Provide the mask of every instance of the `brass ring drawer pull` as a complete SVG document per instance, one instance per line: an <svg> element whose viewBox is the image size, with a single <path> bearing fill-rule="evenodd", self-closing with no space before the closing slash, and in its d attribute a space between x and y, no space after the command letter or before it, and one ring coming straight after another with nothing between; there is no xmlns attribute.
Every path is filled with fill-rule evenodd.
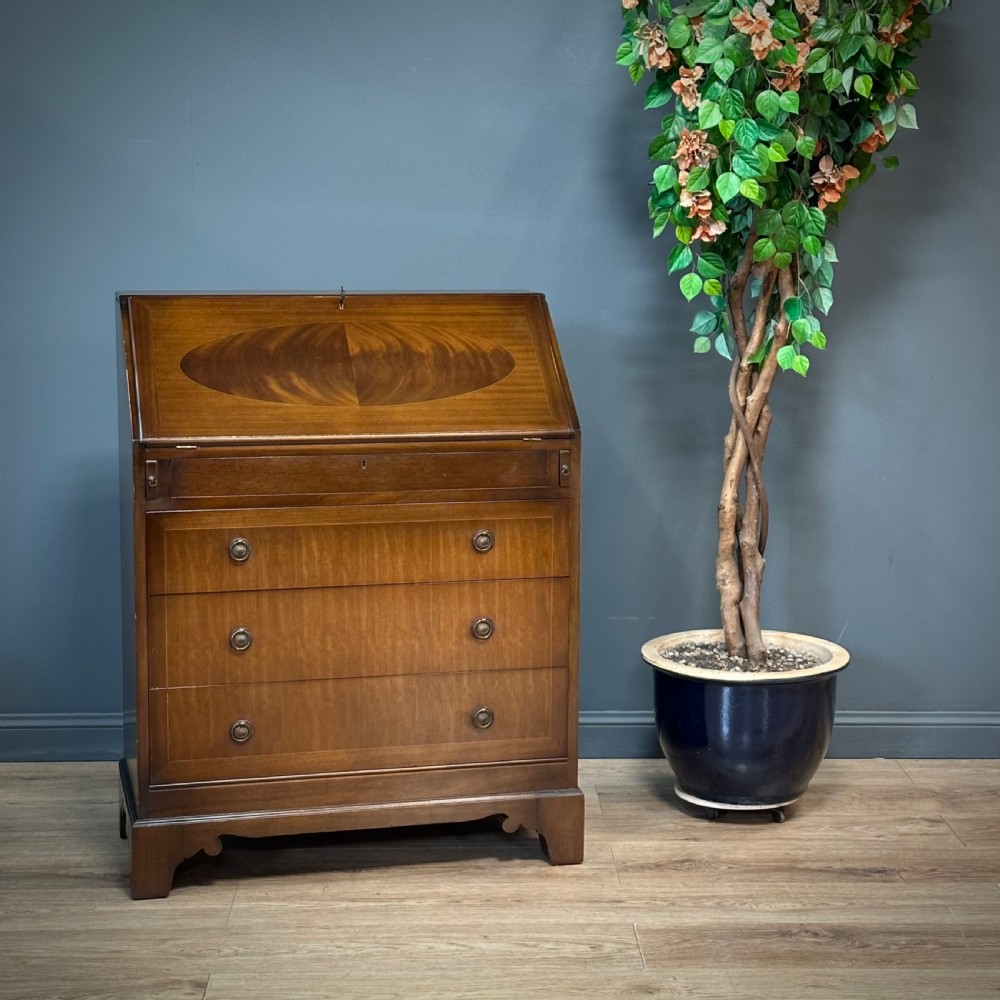
<svg viewBox="0 0 1000 1000"><path fill-rule="evenodd" d="M253 637L249 629L242 627L238 627L231 632L229 638L229 644L235 651L240 652L244 651L252 645Z"/></svg>
<svg viewBox="0 0 1000 1000"><path fill-rule="evenodd" d="M472 722L475 727L481 729L487 729L493 725L495 718L494 712L488 707L483 706L476 709L472 715Z"/></svg>
<svg viewBox="0 0 1000 1000"><path fill-rule="evenodd" d="M231 540L228 547L229 555L232 561L239 563L244 562L249 559L253 551L252 546L248 540L242 537L238 537Z"/></svg>
<svg viewBox="0 0 1000 1000"><path fill-rule="evenodd" d="M479 640L487 640L494 634L495 628L495 623L488 617L477 618L472 624L471 631L473 636Z"/></svg>
<svg viewBox="0 0 1000 1000"><path fill-rule="evenodd" d="M254 733L254 728L251 722L245 719L240 719L233 723L230 729L230 735L233 741L237 743L244 743L250 740Z"/></svg>
<svg viewBox="0 0 1000 1000"><path fill-rule="evenodd" d="M490 530L480 530L472 538L472 546L478 553L485 553L490 551L495 545L495 536Z"/></svg>

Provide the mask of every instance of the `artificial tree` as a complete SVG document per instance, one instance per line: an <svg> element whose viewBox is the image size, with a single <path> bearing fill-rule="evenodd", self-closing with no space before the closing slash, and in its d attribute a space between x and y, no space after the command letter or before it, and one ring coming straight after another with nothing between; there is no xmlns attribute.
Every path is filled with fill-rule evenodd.
<svg viewBox="0 0 1000 1000"><path fill-rule="evenodd" d="M677 239L668 263L670 273L683 272L679 287L688 302L705 295L707 308L697 311L692 328L696 353L716 351L730 361L728 392L733 417L724 442L724 475L718 510L716 576L727 653L748 660L750 670L767 669L769 656L760 625L760 600L768 526L768 502L761 468L773 417L769 397L778 370L808 374L810 349L823 350L827 341L817 314L830 312L836 252L827 234L852 188L872 176L878 163L894 169L897 158L883 155L898 129L918 127L911 99L918 85L909 67L918 48L930 35L929 17L950 5L950 0L701 0L675 5L669 0L622 0L624 27L617 58L637 84L649 72L656 76L646 91L645 108L671 106L649 148L650 159L661 162L653 172L649 209L655 237L671 229Z"/></svg>

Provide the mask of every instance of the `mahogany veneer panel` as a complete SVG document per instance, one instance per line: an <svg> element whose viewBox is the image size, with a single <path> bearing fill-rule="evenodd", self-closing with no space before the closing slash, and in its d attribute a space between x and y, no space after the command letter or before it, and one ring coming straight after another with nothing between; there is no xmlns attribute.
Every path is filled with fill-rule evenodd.
<svg viewBox="0 0 1000 1000"><path fill-rule="evenodd" d="M539 295L127 295L119 296L123 529L127 702L135 711L121 768L123 828L130 838L134 897L166 896L178 861L200 849L217 853L223 832L254 836L507 815L507 830L524 824L538 831L553 864L578 863L583 852L583 798L577 785L579 428L544 301Z"/></svg>
<svg viewBox="0 0 1000 1000"><path fill-rule="evenodd" d="M573 513L568 503L559 501L486 505L415 505L277 509L149 515L149 589L152 594L281 588L566 576L569 571L569 521ZM240 536L252 545L252 554L243 562L234 562L229 555L229 543ZM491 531L495 541L489 552L478 552L471 543L479 531Z"/></svg>
<svg viewBox="0 0 1000 1000"><path fill-rule="evenodd" d="M443 674L157 690L150 693L154 735L151 772L154 783L163 783L370 770L564 757L566 752L565 713L566 670L562 668L477 673ZM247 743L233 743L229 728L239 719L253 719L254 735ZM469 724L473 712L488 705L496 718L487 730Z"/></svg>
<svg viewBox="0 0 1000 1000"><path fill-rule="evenodd" d="M569 588L567 578L460 583L215 593L202 595L173 595L150 598L150 688L270 681L531 667L567 666L569 652L564 623L569 615ZM490 621L494 632L484 640L473 635L473 624L484 617ZM229 636L242 629L251 637L246 649L234 648Z"/></svg>
<svg viewBox="0 0 1000 1000"><path fill-rule="evenodd" d="M123 300L134 352L145 362L137 366L140 436L147 442L270 437L335 439L405 435L469 436L511 429L523 434L562 433L574 421L544 302L538 295L351 295L343 308L328 296L132 296Z"/></svg>

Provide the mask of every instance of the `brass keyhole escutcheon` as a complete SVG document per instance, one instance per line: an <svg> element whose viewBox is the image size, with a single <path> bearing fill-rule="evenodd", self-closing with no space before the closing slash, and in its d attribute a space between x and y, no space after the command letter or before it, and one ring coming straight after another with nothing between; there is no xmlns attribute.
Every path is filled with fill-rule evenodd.
<svg viewBox="0 0 1000 1000"><path fill-rule="evenodd" d="M229 555L232 561L239 563L244 562L251 556L253 550L250 543L246 538L238 537L231 540L228 547Z"/></svg>
<svg viewBox="0 0 1000 1000"><path fill-rule="evenodd" d="M474 535L472 539L472 546L477 552L484 553L488 552L495 546L495 536L490 530L481 530Z"/></svg>
<svg viewBox="0 0 1000 1000"><path fill-rule="evenodd" d="M486 729L492 726L495 720L494 712L489 707L481 706L475 710L472 716L472 721L475 727L481 729Z"/></svg>
<svg viewBox="0 0 1000 1000"><path fill-rule="evenodd" d="M233 630L229 637L229 642L231 646L235 651L240 652L244 651L252 645L253 637L249 629L244 627L240 627Z"/></svg>
<svg viewBox="0 0 1000 1000"><path fill-rule="evenodd" d="M254 735L254 728L251 722L245 719L240 719L233 723L230 730L230 734L233 741L237 743L245 743Z"/></svg>
<svg viewBox="0 0 1000 1000"><path fill-rule="evenodd" d="M489 617L483 617L475 620L472 625L471 630L474 637L480 640L487 640L494 634L495 628L495 624Z"/></svg>

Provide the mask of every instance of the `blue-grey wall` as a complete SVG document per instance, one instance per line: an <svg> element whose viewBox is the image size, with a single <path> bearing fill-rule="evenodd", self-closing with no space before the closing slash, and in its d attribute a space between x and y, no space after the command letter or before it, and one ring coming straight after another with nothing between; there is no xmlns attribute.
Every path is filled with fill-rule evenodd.
<svg viewBox="0 0 1000 1000"><path fill-rule="evenodd" d="M712 552L720 441L726 424L725 363L690 353L689 309L665 275L666 244L651 241L646 218L646 144L657 123L613 59L620 24L616 0L466 2L439 0L379 7L322 0L7 0L0 37L0 324L0 630L0 756L114 755L121 722L113 294L117 289L537 289L547 294L585 431L582 696L584 753L650 752L650 677L637 649L651 635L715 622ZM936 38L919 63L921 132L898 139L903 169L874 179L856 198L837 238L841 257L827 355L815 358L810 379L782 378L768 469L774 514L765 613L768 625L840 639L855 659L842 681L835 753L1000 755L1000 701L995 620L1000 612L997 509L999 339L995 319L998 139L987 115L998 97L994 61L1000 30L986 0L965 0L938 20Z"/></svg>

